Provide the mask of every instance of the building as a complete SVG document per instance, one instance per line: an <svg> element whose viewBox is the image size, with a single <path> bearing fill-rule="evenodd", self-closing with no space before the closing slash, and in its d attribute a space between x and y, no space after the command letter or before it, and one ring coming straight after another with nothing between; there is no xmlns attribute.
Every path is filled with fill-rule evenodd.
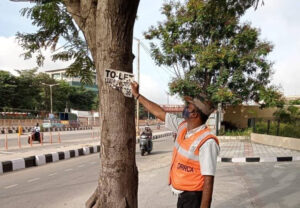
<svg viewBox="0 0 300 208"><path fill-rule="evenodd" d="M70 77L66 76L66 69L56 69L54 70L49 70L44 72L49 75L52 78L56 80L63 80L67 82L72 86L76 86L79 87L83 85L80 82L80 77ZM85 88L93 91L98 92L97 82L96 73L94 75L93 81L93 85L84 85Z"/></svg>
<svg viewBox="0 0 300 208"><path fill-rule="evenodd" d="M164 110L165 111L168 113L171 113L181 117L185 106L183 105L161 105L161 106Z"/></svg>
<svg viewBox="0 0 300 208"><path fill-rule="evenodd" d="M243 129L251 126L251 121L254 117L256 119L273 120L274 118L274 112L278 109L276 108L263 108L263 109L258 105L238 105L236 106L227 106L223 109L224 113L223 122L227 124L235 127L241 129Z"/></svg>

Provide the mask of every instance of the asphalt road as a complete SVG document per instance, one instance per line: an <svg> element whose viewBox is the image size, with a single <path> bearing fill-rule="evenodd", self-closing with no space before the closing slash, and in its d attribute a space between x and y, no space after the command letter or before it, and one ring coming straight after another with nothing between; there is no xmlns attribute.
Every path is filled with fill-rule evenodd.
<svg viewBox="0 0 300 208"><path fill-rule="evenodd" d="M98 162L99 158L99 154L95 154L50 164L43 166L14 172L0 176L0 208L17 208L21 207L36 208L59 208L64 207L75 208L84 207L84 203L96 187L99 168ZM217 175L215 182L215 187L213 204L213 208L300 208L300 162L288 162L286 163L218 163ZM137 148L137 164L139 171L139 207L144 208L158 208L175 207L177 198L172 195L167 184L167 178L172 148L172 137L159 139L154 141L154 150L152 154L141 157Z"/></svg>

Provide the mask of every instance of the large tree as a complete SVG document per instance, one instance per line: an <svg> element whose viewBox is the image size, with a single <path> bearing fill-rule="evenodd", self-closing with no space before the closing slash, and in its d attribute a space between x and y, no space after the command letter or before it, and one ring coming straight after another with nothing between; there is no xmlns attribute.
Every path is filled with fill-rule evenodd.
<svg viewBox="0 0 300 208"><path fill-rule="evenodd" d="M16 95L17 79L10 73L9 72L0 70L0 111L4 111L2 110L8 107L12 107L13 101L13 99Z"/></svg>
<svg viewBox="0 0 300 208"><path fill-rule="evenodd" d="M157 64L171 67L174 71L175 76L173 80L170 84L170 88L173 93L177 93L181 95L185 95L205 97L214 104L220 103L227 104L240 104L246 101L254 101L266 105L275 105L284 103L274 102L274 98L280 98L280 94L275 87L270 85L270 76L272 73L272 63L267 59L267 55L272 51L272 44L259 38L259 29L252 27L249 22L241 23L240 19L250 7L257 7L257 1L249 0L240 1L236 0L206 0L189 0L184 2L180 1L169 1L163 5L162 12L166 19L165 21L159 22L157 26L153 26L145 33L145 37L150 40L156 40L151 43L152 55Z"/></svg>
<svg viewBox="0 0 300 208"><path fill-rule="evenodd" d="M119 92L106 85L104 81L104 70L110 68L132 73L132 64L134 57L132 53L133 28L139 2L139 0L43 0L33 8L23 10L23 14L32 18L33 23L40 28L36 33L28 34L18 34L20 42L26 51L25 58L31 58L35 52L39 52L41 48L51 47L54 51L60 37L65 39L65 51L56 54L53 58L64 60L75 60L70 69L78 72L82 78L95 65L98 79L101 120L100 124L101 138L101 147L99 183L96 191L88 201L86 207L119 208L123 208L128 207L133 208L137 207L137 197L138 175L135 160L135 146L134 99L125 97ZM40 53L37 60L40 65L43 61L43 57ZM81 31L84 37L84 41L80 37Z"/></svg>

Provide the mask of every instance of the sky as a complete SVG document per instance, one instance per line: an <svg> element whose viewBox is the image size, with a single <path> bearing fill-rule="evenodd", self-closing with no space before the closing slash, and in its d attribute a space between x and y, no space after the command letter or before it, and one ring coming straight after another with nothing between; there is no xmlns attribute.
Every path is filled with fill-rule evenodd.
<svg viewBox="0 0 300 208"><path fill-rule="evenodd" d="M300 95L300 75L299 71L300 65L300 21L300 11L299 13L300 4L300 0L265 0L265 5L257 7L257 10L250 9L242 19L243 22L251 22L252 26L259 28L261 32L261 39L270 41L274 46L273 51L268 58L274 63L273 67L274 73L272 77L272 84L278 85L285 96ZM20 9L34 5L31 3L17 3L6 0L0 0L0 69L9 71L15 74L15 69L28 69L36 67L35 59L25 60L20 55L24 52L15 39L16 32L34 32L36 29L27 18L20 16ZM140 52L140 75L141 73L140 83L141 93L151 100L160 104L167 104L168 100L170 104L181 104L182 102L178 96L168 96L168 84L172 78L172 74L165 69L157 66L149 55L142 47ZM143 38L143 33L152 25L156 25L158 21L165 20L161 13L162 0L141 0L138 11L138 17L135 24L134 32L134 36L139 39L149 48L149 42ZM38 69L41 71L64 68L70 63L60 62L52 62L50 58L51 51L44 51L47 57L44 66ZM136 55L137 47L136 40L134 42L133 51ZM133 64L135 75L137 72L136 59Z"/></svg>

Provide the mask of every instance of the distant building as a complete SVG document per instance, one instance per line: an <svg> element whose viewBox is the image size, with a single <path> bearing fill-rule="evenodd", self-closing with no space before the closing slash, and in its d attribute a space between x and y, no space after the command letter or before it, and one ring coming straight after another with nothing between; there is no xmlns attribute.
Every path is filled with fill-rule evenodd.
<svg viewBox="0 0 300 208"><path fill-rule="evenodd" d="M287 96L284 98L288 101L300 100L300 95L296 96L298 95L294 96Z"/></svg>
<svg viewBox="0 0 300 208"><path fill-rule="evenodd" d="M185 106L183 105L161 105L161 106L164 110L165 112L174 114L180 117L182 116L182 112Z"/></svg>
<svg viewBox="0 0 300 208"><path fill-rule="evenodd" d="M67 82L72 86L76 86L79 87L83 84L80 83L80 77L70 77L66 76L66 69L57 69L53 70L49 70L44 72L48 74L49 74L50 77L56 80L63 80ZM97 82L96 74L94 74L93 83L93 85L84 85L85 88L89 90L95 91L96 92L98 91Z"/></svg>

